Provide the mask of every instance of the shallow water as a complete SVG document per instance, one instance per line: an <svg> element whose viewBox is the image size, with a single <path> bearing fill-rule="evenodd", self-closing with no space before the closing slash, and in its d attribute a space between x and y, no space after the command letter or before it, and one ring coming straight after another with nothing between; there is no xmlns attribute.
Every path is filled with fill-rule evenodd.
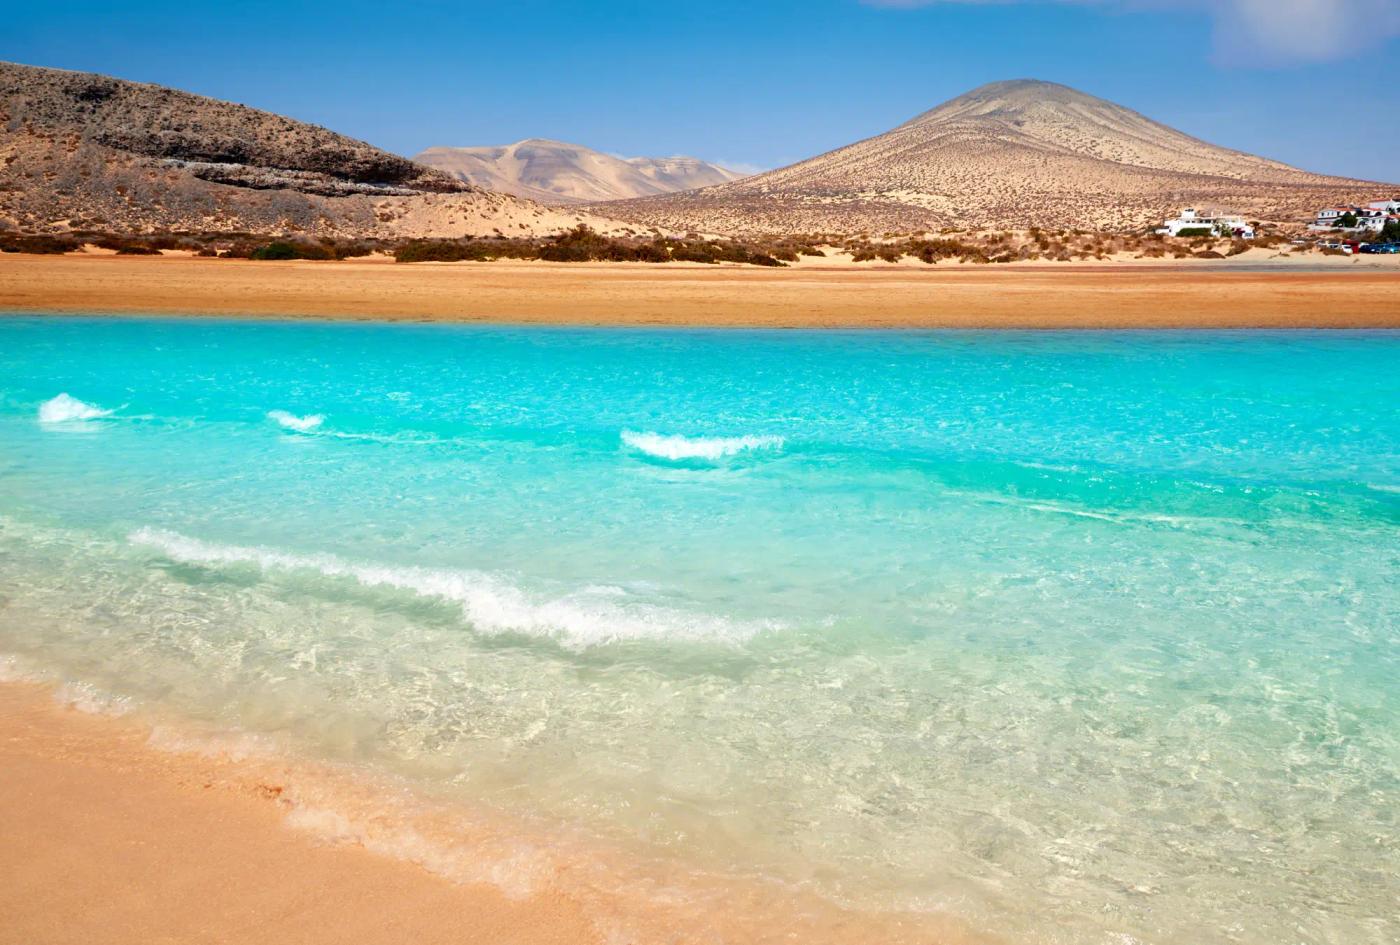
<svg viewBox="0 0 1400 945"><path fill-rule="evenodd" d="M1400 333L912 333L589 330L12 318L0 320L0 651L111 693L207 723L276 736L318 757L369 764L448 795L567 823L714 870L780 878L864 909L947 912L1017 942L1391 943L1400 929Z"/></svg>

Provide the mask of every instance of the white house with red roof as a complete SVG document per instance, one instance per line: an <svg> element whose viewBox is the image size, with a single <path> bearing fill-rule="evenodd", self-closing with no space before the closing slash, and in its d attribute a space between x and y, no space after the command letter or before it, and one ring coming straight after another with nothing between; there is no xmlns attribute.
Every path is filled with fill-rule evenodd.
<svg viewBox="0 0 1400 945"><path fill-rule="evenodd" d="M1336 206L1323 208L1316 213L1315 222L1309 226L1312 230L1335 230L1339 229L1379 231L1389 222L1400 218L1400 197L1388 199L1371 201L1365 207L1355 206ZM1357 220L1355 227L1342 227L1340 220L1349 213Z"/></svg>

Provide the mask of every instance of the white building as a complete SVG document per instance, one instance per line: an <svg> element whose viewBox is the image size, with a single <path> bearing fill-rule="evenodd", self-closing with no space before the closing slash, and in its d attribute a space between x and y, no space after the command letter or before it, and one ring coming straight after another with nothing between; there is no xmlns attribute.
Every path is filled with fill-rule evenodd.
<svg viewBox="0 0 1400 945"><path fill-rule="evenodd" d="M1387 219L1390 215L1386 209L1372 206L1356 210L1356 215L1358 222L1358 228L1378 232L1384 227Z"/></svg>
<svg viewBox="0 0 1400 945"><path fill-rule="evenodd" d="M1321 209L1316 213L1315 222L1312 226L1316 229L1331 229L1336 228L1341 217L1348 213L1355 213L1357 208L1344 206L1342 207L1329 207Z"/></svg>
<svg viewBox="0 0 1400 945"><path fill-rule="evenodd" d="M1317 212L1314 223L1309 226L1311 230L1379 231L1400 212L1400 197L1391 199L1372 201L1365 207L1344 206L1324 208ZM1347 214L1354 216L1357 222L1354 227L1342 227L1340 220Z"/></svg>
<svg viewBox="0 0 1400 945"><path fill-rule="evenodd" d="M1244 239L1254 239L1255 230L1244 218L1227 212L1187 208L1182 210L1178 218L1168 220L1154 232L1164 235L1177 236L1184 230L1208 229L1216 233L1224 232L1232 236Z"/></svg>

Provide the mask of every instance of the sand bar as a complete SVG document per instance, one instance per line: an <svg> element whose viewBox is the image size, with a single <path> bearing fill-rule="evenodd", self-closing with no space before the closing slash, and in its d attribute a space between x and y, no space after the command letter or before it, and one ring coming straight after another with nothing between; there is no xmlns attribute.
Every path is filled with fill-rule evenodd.
<svg viewBox="0 0 1400 945"><path fill-rule="evenodd" d="M696 265L497 263L397 264L388 261L270 262L164 257L38 256L0 255L0 311L289 317L300 316L387 320L696 326L955 328L1272 328L1295 327L1360 328L1400 327L1400 267L1339 260L1315 270L1291 266L1237 268L1199 264L1118 265L1056 264L1001 266L796 267L788 269Z"/></svg>

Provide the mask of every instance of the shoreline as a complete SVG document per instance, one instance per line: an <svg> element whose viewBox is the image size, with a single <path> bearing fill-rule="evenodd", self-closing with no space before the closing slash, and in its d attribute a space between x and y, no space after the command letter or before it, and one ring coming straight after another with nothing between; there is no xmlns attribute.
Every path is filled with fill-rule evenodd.
<svg viewBox="0 0 1400 945"><path fill-rule="evenodd" d="M0 845L0 913L7 916L0 942L30 945L99 940L114 945L170 941L326 943L490 943L494 945L595 945L697 939L752 943L796 940L822 945L868 942L992 945L951 919L850 912L800 890L631 862L613 852L597 859L566 833L528 832L492 815L456 819L454 811L424 803L398 781L356 778L335 767L267 751L256 736L209 734L132 714L116 714L85 690L21 678L0 678L0 804L8 813L7 843ZM617 881L614 890L599 887L599 879Z"/></svg>
<svg viewBox="0 0 1400 945"><path fill-rule="evenodd" d="M182 257L34 256L0 255L0 312L19 314L179 315L254 318L320 318L385 321L689 327L1114 329L1137 328L1400 328L1400 266L1279 266L1149 263L1145 265L1038 264L989 266L800 266L778 270L725 266L523 262L398 264L383 260L269 262Z"/></svg>

